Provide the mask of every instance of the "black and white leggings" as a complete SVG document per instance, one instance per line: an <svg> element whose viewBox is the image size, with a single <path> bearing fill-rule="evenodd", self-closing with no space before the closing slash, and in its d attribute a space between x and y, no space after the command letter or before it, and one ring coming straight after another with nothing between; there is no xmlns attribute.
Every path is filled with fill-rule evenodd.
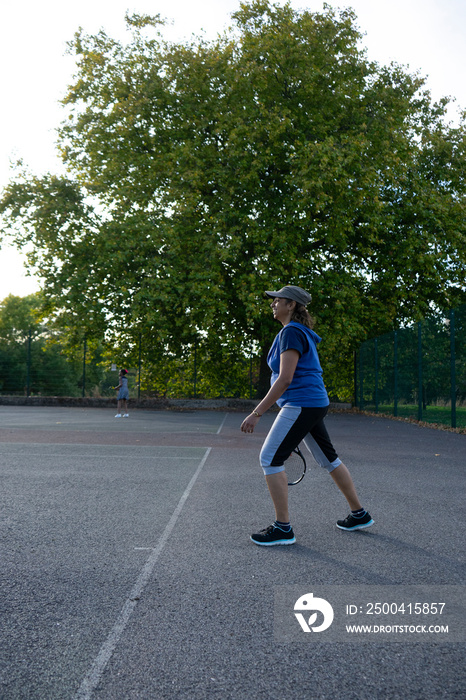
<svg viewBox="0 0 466 700"><path fill-rule="evenodd" d="M265 475L277 473L285 470L284 462L289 456L291 452L303 440L318 464L329 472L339 466L341 462L332 444L324 423L324 418L327 414L328 408L284 406L280 411L271 428L263 445L260 455L260 462Z"/></svg>

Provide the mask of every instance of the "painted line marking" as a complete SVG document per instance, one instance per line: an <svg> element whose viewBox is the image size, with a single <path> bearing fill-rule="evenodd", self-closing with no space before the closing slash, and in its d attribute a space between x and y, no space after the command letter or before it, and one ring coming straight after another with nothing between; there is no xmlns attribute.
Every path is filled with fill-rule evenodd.
<svg viewBox="0 0 466 700"><path fill-rule="evenodd" d="M315 460L314 456L311 449L308 446L304 440L302 442L307 450L312 459ZM319 470L311 469L310 471L308 470L306 471L306 475L317 474Z"/></svg>
<svg viewBox="0 0 466 700"><path fill-rule="evenodd" d="M94 691L98 684L129 621L138 601L152 574L156 564L181 513L184 505L210 453L211 448L207 448L206 452L179 501L157 545L153 548L151 553L140 573L114 625L91 666L75 696L75 700L90 700Z"/></svg>
<svg viewBox="0 0 466 700"><path fill-rule="evenodd" d="M90 451L89 458L98 458L109 455L109 447L116 452L111 455L112 459L127 459L127 455L117 454L122 451L131 452L133 459L149 460L160 459L193 460L192 452L196 450L200 453L208 447L200 446L195 447L171 445L125 445L103 444L93 445L78 443L65 443L61 444L53 443L13 443L0 441L0 446L7 446L7 449L2 449L0 457L0 464L3 457L14 457L55 458L74 458L79 455L85 458ZM53 447L68 448L68 452L40 451L43 447L48 448ZM34 447L33 451L21 449L26 445L30 448ZM154 449L158 449L158 454L154 457ZM177 454L172 454L174 450ZM150 452L150 454L143 453Z"/></svg>
<svg viewBox="0 0 466 700"><path fill-rule="evenodd" d="M19 453L15 452L2 452L1 457L11 456L20 457L33 457L37 460L39 458L50 458L73 459L77 456L85 457L89 460L100 457L100 455L97 455L86 457L86 455L79 455L67 453L43 453L39 454L36 452L23 452ZM193 456L186 456L174 455L176 456L164 455L155 457L143 455L133 452L132 456L132 460L155 460L157 459L183 461L181 460L192 460ZM127 460L129 456L125 455L110 454L112 460L122 459ZM180 448L172 448L176 450Z"/></svg>
<svg viewBox="0 0 466 700"><path fill-rule="evenodd" d="M220 434L221 431L223 427L228 416L228 413L226 413L222 422L216 433L217 435Z"/></svg>

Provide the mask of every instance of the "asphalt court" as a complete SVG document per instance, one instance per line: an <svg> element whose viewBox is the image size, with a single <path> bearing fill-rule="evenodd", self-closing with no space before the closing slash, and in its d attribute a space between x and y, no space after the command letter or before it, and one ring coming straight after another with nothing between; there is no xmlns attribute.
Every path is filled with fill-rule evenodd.
<svg viewBox="0 0 466 700"><path fill-rule="evenodd" d="M179 412L147 411L133 411L129 419L114 419L116 409L87 409L65 408L12 407L0 407L0 413L2 421L1 430L17 431L22 429L62 433L69 431L74 433L83 431L92 433L101 432L119 434L130 436L135 431L139 433L202 433L206 434L215 433L219 430L226 414L200 411L192 412L183 411ZM137 428L135 429L134 420L137 416Z"/></svg>
<svg viewBox="0 0 466 700"><path fill-rule="evenodd" d="M334 644L311 648L305 644L279 645L273 639L273 586L331 584L464 584L464 537L461 530L464 504L466 437L389 420L349 414L330 414L327 425L339 453L349 467L376 525L368 531L348 534L335 529L335 519L347 515L347 507L327 474L310 462L304 482L289 492L297 543L294 547L256 548L249 540L250 531L268 525L273 515L257 460L260 446L274 415L265 415L253 437L240 434L242 413L133 411L129 419L114 419L114 410L0 407L1 600L0 697L6 700L28 698L156 698L335 698L457 698L466 696L462 645L427 643L403 646L360 642L363 649Z"/></svg>

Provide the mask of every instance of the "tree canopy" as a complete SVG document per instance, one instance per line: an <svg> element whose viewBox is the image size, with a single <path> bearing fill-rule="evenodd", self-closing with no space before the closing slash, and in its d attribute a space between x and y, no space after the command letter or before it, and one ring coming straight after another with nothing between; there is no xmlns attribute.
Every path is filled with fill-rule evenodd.
<svg viewBox="0 0 466 700"><path fill-rule="evenodd" d="M105 391L110 383L99 362L103 359L95 352L96 357L87 357L86 378L83 377L83 348L73 357L65 353L59 335L51 335L48 328L40 322L40 313L42 305L41 293L21 297L10 295L0 302L0 394L31 394L75 396L81 395L84 381L87 394Z"/></svg>
<svg viewBox="0 0 466 700"><path fill-rule="evenodd" d="M232 28L212 42L194 38L191 43L169 44L158 31L160 18L128 17L131 39L124 45L101 32L91 37L78 32L69 47L77 58L77 74L63 101L68 115L59 129L59 146L69 177L20 175L5 190L0 208L4 216L4 232L14 236L18 245L32 243L31 261L44 279L45 313L74 334L80 330L136 353L136 339L143 335L145 359L155 367L200 343L212 359L255 352L263 358L275 328L262 297L264 290L297 283L312 294L318 332L326 338L321 351L329 383L342 397L349 392L352 351L359 342L426 314L432 308L458 304L465 300L466 240L464 159L466 142L464 117L456 128L445 122L447 99L433 104L424 79L395 64L383 67L367 59L353 11L325 8L320 14L257 0L239 5Z"/></svg>

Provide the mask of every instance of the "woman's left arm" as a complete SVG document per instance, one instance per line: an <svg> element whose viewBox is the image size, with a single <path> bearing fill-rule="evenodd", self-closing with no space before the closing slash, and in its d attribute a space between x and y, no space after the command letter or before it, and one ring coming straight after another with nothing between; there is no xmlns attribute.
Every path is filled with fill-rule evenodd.
<svg viewBox="0 0 466 700"><path fill-rule="evenodd" d="M244 420L240 428L244 432L252 433L259 419L269 408L273 406L291 384L300 355L297 350L290 349L283 352L280 356L280 366L279 375L267 394L257 406L255 410L259 415L252 413Z"/></svg>

